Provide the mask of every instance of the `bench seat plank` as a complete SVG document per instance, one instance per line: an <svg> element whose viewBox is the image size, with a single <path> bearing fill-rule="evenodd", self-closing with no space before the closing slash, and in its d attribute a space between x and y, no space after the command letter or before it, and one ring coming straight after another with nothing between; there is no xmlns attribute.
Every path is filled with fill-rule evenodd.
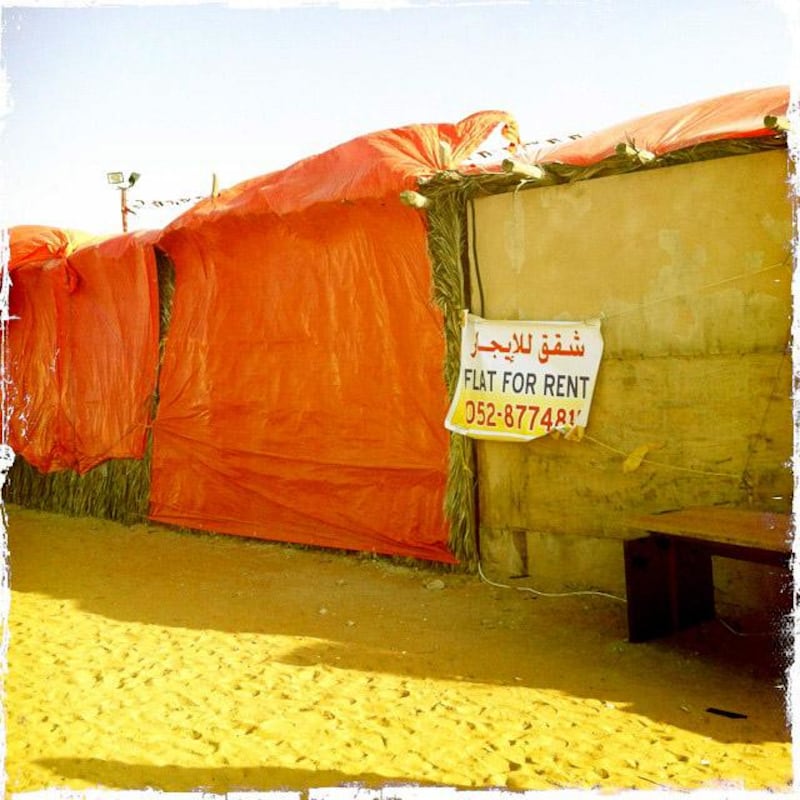
<svg viewBox="0 0 800 800"><path fill-rule="evenodd" d="M627 519L628 525L648 532L690 537L694 539L773 551L787 554L791 552L790 530L792 517L788 514L711 506L689 508L655 514L635 515Z"/></svg>
<svg viewBox="0 0 800 800"><path fill-rule="evenodd" d="M791 517L787 514L712 506L687 508L655 514L639 514L626 519L629 526L647 532L646 536L624 540L624 549L629 641L640 642L674 632L715 617L712 555L718 555L788 568L791 552Z"/></svg>

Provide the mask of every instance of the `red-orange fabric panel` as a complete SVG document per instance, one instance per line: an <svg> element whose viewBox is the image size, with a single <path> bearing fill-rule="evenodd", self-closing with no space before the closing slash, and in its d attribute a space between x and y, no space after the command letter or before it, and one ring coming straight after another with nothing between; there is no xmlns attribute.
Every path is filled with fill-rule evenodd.
<svg viewBox="0 0 800 800"><path fill-rule="evenodd" d="M788 113L789 86L775 86L729 94L638 117L576 139L552 145L535 146L528 145L520 149L514 157L523 162L543 164L558 163L579 166L590 166L614 155L619 144L632 143L636 148L660 155L694 146L706 142L773 136L774 132L764 126L765 116L783 117ZM467 172L497 172L502 170L501 158L493 162L470 167Z"/></svg>
<svg viewBox="0 0 800 800"><path fill-rule="evenodd" d="M496 126L513 122L504 112L482 112L454 125L418 125L366 135L278 172L245 182L197 205L167 228L159 242L176 264L176 288L172 318L160 383L160 402L154 426L150 517L155 520L196 529L452 562L443 508L449 441L443 424L448 402L443 378L444 340L442 315L432 302L432 277L423 215L399 203L400 190L416 187L416 179L456 165L481 144Z"/></svg>
<svg viewBox="0 0 800 800"><path fill-rule="evenodd" d="M764 126L764 116L784 116L787 110L789 93L787 85L725 95L652 114L613 126L601 132L557 146L544 158L542 162L556 162L581 166L590 165L614 154L618 144L632 141L638 149L661 155L675 150L687 148L704 142L772 135L773 131Z"/></svg>
<svg viewBox="0 0 800 800"><path fill-rule="evenodd" d="M218 532L449 561L443 506L448 444L443 422L447 404L442 374L444 347L441 316L430 301L432 291L424 225L419 214L396 203L366 200L356 206L316 207L299 216L224 219L200 238L173 237L164 241L177 269L177 285L154 434L150 517L163 522Z"/></svg>
<svg viewBox="0 0 800 800"><path fill-rule="evenodd" d="M515 123L508 113L500 111L485 111L474 114L455 124L414 125L372 133L349 141L332 149L305 159L283 170L243 182L221 193L219 197L202 201L167 228L199 228L212 218L231 213L250 214L256 209L282 215L300 212L318 203L357 202L363 199L396 198L401 190L417 188L418 179L449 169L455 169L486 139L493 129L502 124L504 134L514 145L517 141Z"/></svg>
<svg viewBox="0 0 800 800"><path fill-rule="evenodd" d="M82 474L108 458L141 458L144 452L156 377L158 337L158 294L152 234L130 234L81 246L70 255L35 261L32 248L20 250L23 264L11 260L10 322L8 331L9 419L9 443L15 451L43 473L69 468Z"/></svg>
<svg viewBox="0 0 800 800"><path fill-rule="evenodd" d="M10 249L9 266L11 270L19 268L29 263L35 263L54 258L68 255L79 246L90 241L95 237L83 232L36 225L13 226L9 231L9 245Z"/></svg>
<svg viewBox="0 0 800 800"><path fill-rule="evenodd" d="M7 332L7 373L9 444L15 452L42 472L61 469L69 465L69 457L61 452L58 433L60 408L56 353L58 349L56 302L59 281L63 278L62 260L54 259L50 262L28 263L13 270L9 304L10 321Z"/></svg>

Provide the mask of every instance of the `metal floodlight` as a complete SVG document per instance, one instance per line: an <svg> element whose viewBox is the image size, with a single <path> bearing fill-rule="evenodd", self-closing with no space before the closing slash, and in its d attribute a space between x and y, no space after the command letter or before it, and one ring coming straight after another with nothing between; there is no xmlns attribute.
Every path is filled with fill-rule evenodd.
<svg viewBox="0 0 800 800"><path fill-rule="evenodd" d="M132 187L141 176L140 173L132 172L128 179L128 187Z"/></svg>
<svg viewBox="0 0 800 800"><path fill-rule="evenodd" d="M109 184L116 185L122 184L124 181L124 176L122 172L108 172L107 175L107 180Z"/></svg>

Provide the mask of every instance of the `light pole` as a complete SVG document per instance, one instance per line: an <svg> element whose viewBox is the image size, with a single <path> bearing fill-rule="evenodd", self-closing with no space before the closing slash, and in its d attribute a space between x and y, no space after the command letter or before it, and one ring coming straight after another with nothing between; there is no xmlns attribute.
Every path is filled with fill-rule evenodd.
<svg viewBox="0 0 800 800"><path fill-rule="evenodd" d="M141 176L136 172L131 172L126 182L123 172L108 172L107 177L108 183L117 187L121 193L120 197L121 205L122 228L124 233L127 232L127 214L129 210L127 207L127 190L131 188Z"/></svg>

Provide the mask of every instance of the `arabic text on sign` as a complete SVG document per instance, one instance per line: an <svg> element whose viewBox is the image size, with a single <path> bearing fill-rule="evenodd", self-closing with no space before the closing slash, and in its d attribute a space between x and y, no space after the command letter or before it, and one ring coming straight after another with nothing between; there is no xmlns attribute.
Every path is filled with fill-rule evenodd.
<svg viewBox="0 0 800 800"><path fill-rule="evenodd" d="M491 353L493 358L497 358L498 353L503 354L506 361L513 362L515 355L530 355L533 351L533 333L513 333L506 343L493 339L487 344L480 344L480 331L476 331L473 346L470 354L473 359L480 353ZM551 357L583 357L585 353L585 347L581 342L580 334L576 329L569 344L563 344L561 333L541 333L542 342L537 351L537 357L540 363L547 363Z"/></svg>

